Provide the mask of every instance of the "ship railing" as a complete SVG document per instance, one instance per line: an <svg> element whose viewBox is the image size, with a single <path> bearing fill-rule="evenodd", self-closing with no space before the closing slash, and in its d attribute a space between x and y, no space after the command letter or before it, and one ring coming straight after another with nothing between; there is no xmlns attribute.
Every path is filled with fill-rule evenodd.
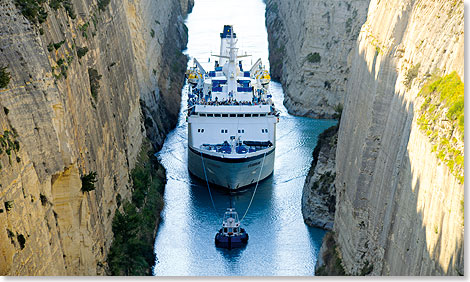
<svg viewBox="0 0 470 282"><path fill-rule="evenodd" d="M200 105L219 106L223 105L236 106L241 106L246 105L250 106L263 105L269 105L269 103L265 101L256 102L244 101L206 101L202 99L201 100L195 101L194 104Z"/></svg>
<svg viewBox="0 0 470 282"><path fill-rule="evenodd" d="M244 141L236 144L235 149L236 154L243 154L252 153L266 149L274 145L270 141ZM204 144L200 146L201 149L213 152L221 153L226 154L231 154L233 148L227 143L229 142L225 142L221 144Z"/></svg>

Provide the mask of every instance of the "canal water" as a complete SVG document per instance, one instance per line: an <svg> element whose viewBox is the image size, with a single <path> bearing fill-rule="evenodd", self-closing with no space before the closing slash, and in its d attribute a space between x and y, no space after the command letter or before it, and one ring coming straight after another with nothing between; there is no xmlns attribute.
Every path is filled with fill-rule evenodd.
<svg viewBox="0 0 470 282"><path fill-rule="evenodd" d="M156 262L153 275L162 276L176 276L180 275L199 276L259 276L272 275L293 276L297 275L308 276L313 274L324 231L304 224L301 212L301 197L304 181L312 160L312 153L320 133L336 123L330 120L317 120L289 115L282 103L284 95L280 83L271 82L270 87L277 108L281 111L280 120L277 126L277 144L274 173L259 184L252 205L242 223L249 235L249 242L243 249L229 250L215 248L214 240L215 234L221 226L223 213L230 203L230 197L241 218L247 208L255 187L250 187L231 196L227 191L210 188L215 205L214 210L206 183L189 175L187 164L187 132L186 117L183 111L187 97L187 85L182 89L182 102L178 125L168 136L158 156L167 171L167 183L164 196L165 204L155 243ZM266 4L261 0L196 0L192 13L188 17L186 24L189 31L189 40L186 54L191 57L189 65L192 66L192 58L197 58L207 70L213 67L213 60L209 54L219 54L220 33L225 23L233 25L238 38L239 54L247 52L253 56L243 61L246 69L260 57L268 67L268 47L264 13Z"/></svg>

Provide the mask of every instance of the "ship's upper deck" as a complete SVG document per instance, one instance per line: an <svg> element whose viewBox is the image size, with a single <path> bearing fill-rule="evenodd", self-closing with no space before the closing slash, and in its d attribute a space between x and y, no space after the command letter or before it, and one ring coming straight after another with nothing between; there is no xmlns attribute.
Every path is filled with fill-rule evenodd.
<svg viewBox="0 0 470 282"><path fill-rule="evenodd" d="M268 114L273 112L273 107L267 104L262 104L258 105L194 105L194 113L203 113L208 114L212 113L217 114L215 113L222 114L237 114L241 113L248 114Z"/></svg>

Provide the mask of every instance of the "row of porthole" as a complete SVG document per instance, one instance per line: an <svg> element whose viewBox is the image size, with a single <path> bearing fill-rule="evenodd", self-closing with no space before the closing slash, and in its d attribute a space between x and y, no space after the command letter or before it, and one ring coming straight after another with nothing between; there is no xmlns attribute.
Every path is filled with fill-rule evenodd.
<svg viewBox="0 0 470 282"><path fill-rule="evenodd" d="M264 117L267 115L265 114L210 114L200 113L199 116L204 117L240 117Z"/></svg>
<svg viewBox="0 0 470 282"><path fill-rule="evenodd" d="M221 133L228 133L228 130L226 129L221 129ZM238 129L238 133L245 133L244 129ZM199 133L203 133L204 131L204 129L199 128L198 131ZM268 129L262 129L262 133L268 133Z"/></svg>

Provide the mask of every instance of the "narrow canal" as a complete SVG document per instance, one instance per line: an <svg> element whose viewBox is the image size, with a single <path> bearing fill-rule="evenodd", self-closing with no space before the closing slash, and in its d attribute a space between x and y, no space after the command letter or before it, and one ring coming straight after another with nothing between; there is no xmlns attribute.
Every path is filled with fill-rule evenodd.
<svg viewBox="0 0 470 282"><path fill-rule="evenodd" d="M249 242L245 248L231 251L215 248L214 237L221 225L223 212L229 205L230 197L227 191L211 189L216 211L212 205L206 183L190 176L187 167L187 128L184 111L187 97L187 86L182 89L182 103L178 125L168 136L163 147L158 156L167 171L167 183L164 198L165 204L155 244L157 259L153 274L158 276L197 275L237 276L284 275L313 275L316 262L324 231L306 226L303 221L301 211L301 196L304 181L312 160L312 153L320 133L336 122L329 120L317 120L289 115L282 103L284 95L280 83L271 82L270 89L273 95L276 107L281 111L280 121L277 128L277 143L274 173L264 181L260 182L251 207L242 224L250 236ZM265 3L261 0L196 0L192 13L188 17L186 24L189 31L189 41L186 53L191 59L189 63L192 67L192 58L197 58L207 70L212 68L213 60L208 61L210 54L219 54L220 33L224 24L234 25L234 31L237 32L239 52L251 54L244 62L245 69L259 58L268 66L268 45L265 24ZM255 187L250 188L232 195L232 203L242 217L248 205Z"/></svg>

